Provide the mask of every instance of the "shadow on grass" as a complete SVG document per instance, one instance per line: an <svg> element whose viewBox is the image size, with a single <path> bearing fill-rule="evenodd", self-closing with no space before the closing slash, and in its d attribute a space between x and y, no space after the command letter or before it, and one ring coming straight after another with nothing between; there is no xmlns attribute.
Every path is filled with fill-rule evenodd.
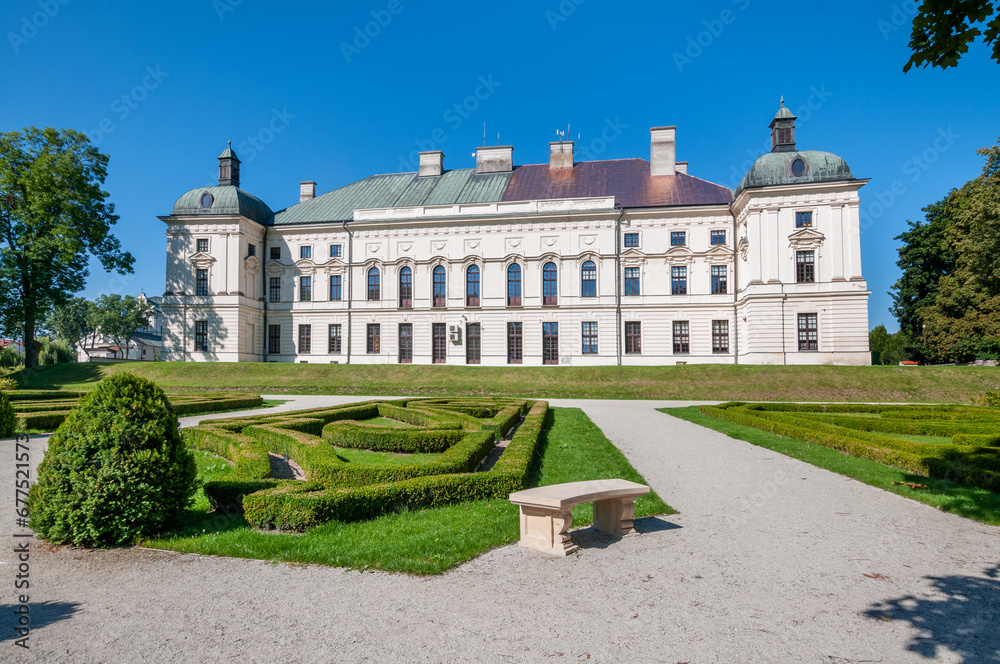
<svg viewBox="0 0 1000 664"><path fill-rule="evenodd" d="M101 363L81 363L74 362L21 369L10 376L19 382L19 389L52 390L57 390L69 383L96 383L104 376Z"/></svg>
<svg viewBox="0 0 1000 664"><path fill-rule="evenodd" d="M14 612L19 609L19 605L9 604L0 604L0 641L12 641L22 638L16 630L20 627L27 627L32 630L36 630L50 624L71 618L81 611L82 604L75 602L29 602L27 605L29 610L27 614L30 622L26 625L19 625L20 614ZM32 644L29 639L28 644ZM12 643L11 647L15 647Z"/></svg>
<svg viewBox="0 0 1000 664"><path fill-rule="evenodd" d="M221 511L204 512L199 510L187 509L175 527L156 536L156 538L177 539L240 530L250 526L241 513L228 513Z"/></svg>
<svg viewBox="0 0 1000 664"><path fill-rule="evenodd" d="M985 570L986 578L966 576L926 577L935 591L934 596L906 596L888 600L873 605L864 615L870 618L909 622L918 632L907 646L908 650L927 659L934 659L947 654L938 651L946 649L960 656L962 664L985 664L1000 661L1000 607L997 600L1000 595L1000 565Z"/></svg>
<svg viewBox="0 0 1000 664"><path fill-rule="evenodd" d="M549 435L554 423L553 409L550 407L546 412L538 442L536 443L535 454L530 466L526 481L526 488L534 488L538 486L541 481L541 461L544 457L549 441Z"/></svg>

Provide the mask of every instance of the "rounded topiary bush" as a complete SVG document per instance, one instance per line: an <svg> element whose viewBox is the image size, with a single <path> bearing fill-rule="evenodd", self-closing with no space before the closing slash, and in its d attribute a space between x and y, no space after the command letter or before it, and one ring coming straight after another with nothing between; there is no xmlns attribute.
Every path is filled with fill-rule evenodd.
<svg viewBox="0 0 1000 664"><path fill-rule="evenodd" d="M5 438L13 436L17 428L17 416L5 392L0 392L0 438Z"/></svg>
<svg viewBox="0 0 1000 664"><path fill-rule="evenodd" d="M106 546L134 543L137 538L156 533L172 523L189 503L195 490L195 465L193 456L180 437L177 418L164 392L151 381L125 373L103 379L90 394L85 396L49 440L49 448L38 469L38 481L31 489L29 500L31 528L41 537L55 543L94 546Z"/></svg>

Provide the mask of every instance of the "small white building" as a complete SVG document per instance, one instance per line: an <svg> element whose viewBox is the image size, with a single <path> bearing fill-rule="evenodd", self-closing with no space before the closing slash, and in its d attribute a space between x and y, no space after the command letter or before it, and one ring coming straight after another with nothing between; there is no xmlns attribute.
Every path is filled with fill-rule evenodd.
<svg viewBox="0 0 1000 664"><path fill-rule="evenodd" d="M758 159L735 191L688 174L688 163L676 161L675 127L652 128L650 158L575 163L573 142L552 142L550 163L515 166L512 146L478 147L476 169L445 170L443 152L422 152L419 172L372 176L317 197L315 182L300 182L299 202L278 212L240 188L239 160L230 147L220 157L220 186L187 191L163 220L167 226L166 289L162 300L164 360L462 364L665 365L692 363L805 364L869 365L867 300L870 293L861 271L858 190L868 181L854 177L845 161L832 153L796 149L794 116L783 104L770 126L773 150Z"/></svg>

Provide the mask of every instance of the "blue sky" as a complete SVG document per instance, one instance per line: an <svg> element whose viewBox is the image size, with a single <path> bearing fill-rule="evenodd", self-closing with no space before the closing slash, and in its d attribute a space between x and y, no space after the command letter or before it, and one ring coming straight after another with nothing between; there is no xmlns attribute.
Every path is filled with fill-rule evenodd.
<svg viewBox="0 0 1000 664"><path fill-rule="evenodd" d="M679 3L582 0L488 3L387 0L328 3L269 3L258 0L186 0L168 4L97 0L6 0L0 10L0 82L6 98L0 109L0 132L36 125L85 130L111 159L107 188L121 218L115 232L137 261L134 275L108 276L95 264L84 296L93 298L104 292L162 293L165 267L163 216L184 191L213 182L218 156L230 138L243 160L242 185L277 210L297 202L299 180L317 180L320 194L374 173L413 170L419 149L443 149L446 168L474 166L473 150L482 143L484 121L489 143L514 144L515 163L543 163L556 130L568 126L590 159L648 157L650 126L677 125L678 159L690 161L690 174L732 187L769 143L767 127L782 95L799 116L797 138L800 149L828 150L845 157L857 177L872 178L862 191L864 271L871 289L870 323L896 329L887 292L897 277L895 236L926 206L980 173L983 160L973 151L997 142L1000 67L987 59L985 47L975 46L955 70L902 70L907 52L911 2L772 3L750 0Z"/></svg>

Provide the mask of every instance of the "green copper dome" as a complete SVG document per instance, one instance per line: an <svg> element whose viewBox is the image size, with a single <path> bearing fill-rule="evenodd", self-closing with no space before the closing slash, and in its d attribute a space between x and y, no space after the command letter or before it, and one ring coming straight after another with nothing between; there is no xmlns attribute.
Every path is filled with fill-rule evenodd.
<svg viewBox="0 0 1000 664"><path fill-rule="evenodd" d="M265 203L256 197L234 186L223 186L205 187L192 190L181 196L174 205L172 215L240 215L263 225L271 224L273 213Z"/></svg>
<svg viewBox="0 0 1000 664"><path fill-rule="evenodd" d="M759 157L734 192L737 196L746 188L851 180L855 179L846 161L833 153L818 151L784 151L767 153Z"/></svg>

